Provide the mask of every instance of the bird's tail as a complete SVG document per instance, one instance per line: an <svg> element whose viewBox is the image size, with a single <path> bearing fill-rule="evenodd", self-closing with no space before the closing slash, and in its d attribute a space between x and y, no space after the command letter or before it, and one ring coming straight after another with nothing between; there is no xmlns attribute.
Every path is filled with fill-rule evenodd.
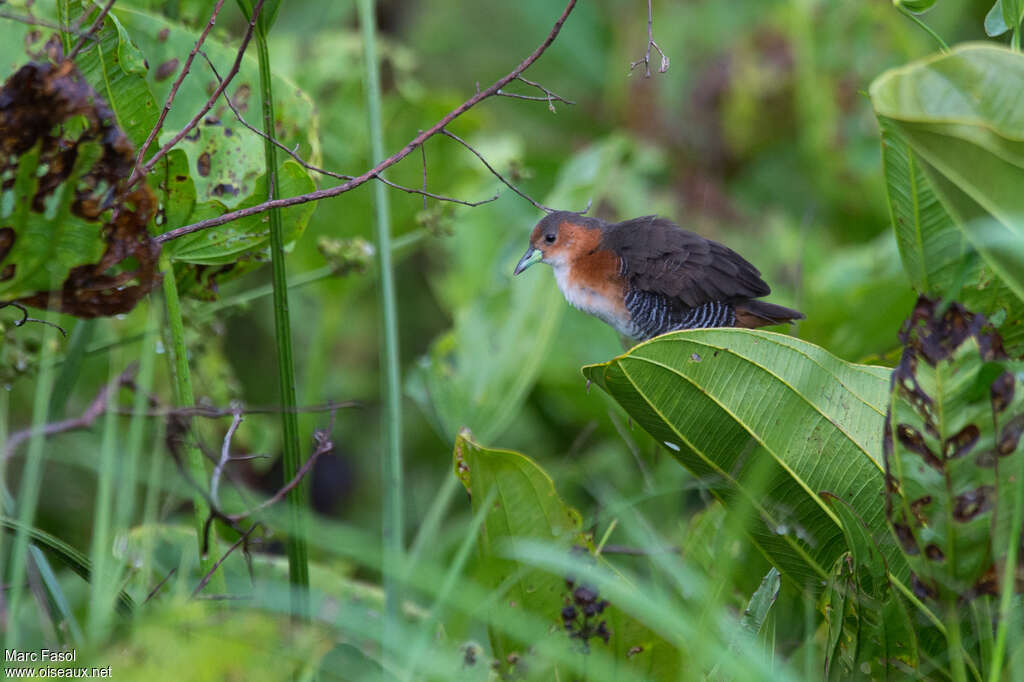
<svg viewBox="0 0 1024 682"><path fill-rule="evenodd" d="M796 310L779 305L759 300L747 300L734 303L734 308L736 316L736 326L744 328L756 328L765 326L782 324L805 318L803 314Z"/></svg>

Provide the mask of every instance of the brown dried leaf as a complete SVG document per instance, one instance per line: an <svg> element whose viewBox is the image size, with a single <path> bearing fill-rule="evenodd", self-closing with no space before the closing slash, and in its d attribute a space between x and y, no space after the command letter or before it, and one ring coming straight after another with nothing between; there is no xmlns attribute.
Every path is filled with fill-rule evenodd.
<svg viewBox="0 0 1024 682"><path fill-rule="evenodd" d="M151 239L146 227L156 209L155 195L143 182L132 188L126 183L134 163L134 146L117 126L115 115L69 60L56 64L30 62L5 81L0 97L0 192L14 194L13 208L5 215L0 211L0 295L35 307L53 307L77 317L94 317L127 312L161 281L156 267L161 247ZM65 280L58 291L48 291L48 282L62 275ZM68 269L51 275L53 263ZM88 254L103 252L94 263ZM38 170L26 167L35 161Z"/></svg>

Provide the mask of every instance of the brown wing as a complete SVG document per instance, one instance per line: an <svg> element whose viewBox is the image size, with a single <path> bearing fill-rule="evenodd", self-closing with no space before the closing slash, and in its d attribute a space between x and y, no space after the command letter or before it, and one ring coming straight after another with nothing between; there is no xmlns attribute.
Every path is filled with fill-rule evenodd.
<svg viewBox="0 0 1024 682"><path fill-rule="evenodd" d="M768 295L771 291L755 267L728 247L683 229L666 219L655 216L646 216L605 227L601 247L612 249L620 256L624 275L631 287L679 299L688 307L695 307L713 301L756 298Z"/></svg>

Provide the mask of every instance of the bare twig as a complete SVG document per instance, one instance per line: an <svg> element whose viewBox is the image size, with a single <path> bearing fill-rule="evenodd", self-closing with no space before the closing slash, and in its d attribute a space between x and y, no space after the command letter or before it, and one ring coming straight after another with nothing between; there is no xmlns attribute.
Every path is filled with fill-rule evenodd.
<svg viewBox="0 0 1024 682"><path fill-rule="evenodd" d="M267 140L286 153L294 160L308 170L314 172L345 181L353 180L353 176L341 174L312 165L299 156L296 149L291 149L272 136L253 126L246 121L229 96L225 92L223 96L228 106L241 125L263 139ZM482 205L496 200L500 195L496 194L491 198L476 202L472 202L429 192L425 188L421 190L400 185L386 179L379 174L375 179L391 187L410 193L423 195L425 203L427 197L441 201L455 203L471 207ZM206 55L202 53L217 79L220 80L220 76L212 62Z"/></svg>
<svg viewBox="0 0 1024 682"><path fill-rule="evenodd" d="M401 161L431 137L439 133L451 122L486 98L496 95L497 91L516 79L546 51L558 35L564 23L578 1L570 0L547 36L533 52L509 73L496 81L488 88L475 94L443 117L432 126L415 137L400 150L364 173L340 185L301 195L268 201L254 206L229 212L219 216L174 229L156 237L156 241L162 243L208 228L222 225L247 216L259 214L274 208L281 208L340 195L353 189L379 176L383 171Z"/></svg>
<svg viewBox="0 0 1024 682"><path fill-rule="evenodd" d="M426 193L427 187L427 172L426 145L424 144L420 146L422 165L422 191ZM423 208L425 211L428 207L426 194L423 197ZM421 129L418 133L422 133Z"/></svg>
<svg viewBox="0 0 1024 682"><path fill-rule="evenodd" d="M644 78L650 78L651 74L650 68L651 48L655 49L660 54L660 66L658 70L659 73L664 73L669 69L670 61L668 57L657 44L653 38L653 19L652 0L648 0L648 42L644 56L630 64L630 74L641 64L645 67Z"/></svg>
<svg viewBox="0 0 1024 682"><path fill-rule="evenodd" d="M288 492L297 486L312 468L318 457L332 451L334 446L330 438L330 434L333 429L335 416L336 413L332 412L328 429L319 429L314 432L313 438L316 447L292 479L272 496L256 507L244 513L228 515L229 519L236 523L257 513L275 504L285 497Z"/></svg>
<svg viewBox="0 0 1024 682"><path fill-rule="evenodd" d="M71 51L66 57L67 60L73 60L86 45L88 37L93 36L102 26L108 13L109 13L116 0L108 0L107 4L103 7L96 19L84 35L80 37L78 41Z"/></svg>
<svg viewBox="0 0 1024 682"><path fill-rule="evenodd" d="M516 93L511 93L500 90L495 94L511 98L534 101L547 101L549 110L553 113L557 113L553 102L558 101L570 105L575 105L575 102L564 98L556 94L546 87L534 81L532 81L521 76L516 79L545 93L545 96L535 96Z"/></svg>
<svg viewBox="0 0 1024 682"><path fill-rule="evenodd" d="M137 366L133 363L121 373L116 381L111 384L105 384L93 400L80 416L46 424L37 429L28 428L12 433L5 444L3 452L3 459L8 459L14 454L20 444L38 433L46 437L70 431L90 428L98 417L105 413L111 398L111 389L116 390L123 386L130 385Z"/></svg>
<svg viewBox="0 0 1024 682"><path fill-rule="evenodd" d="M233 416L236 412L243 415L256 414L279 414L284 411L282 407L236 407L220 408L208 406L197 405L177 408L166 408L160 407L140 413L129 410L118 410L118 414L122 416L175 417L184 418L189 417L218 418ZM296 407L293 411L298 414L309 413L333 412L339 409L363 406L357 401L332 402L322 404Z"/></svg>
<svg viewBox="0 0 1024 682"><path fill-rule="evenodd" d="M68 333L60 326L51 322L29 316L26 307L19 303L13 302L8 302L0 303L0 309L10 306L16 308L22 312L22 319L14 322L15 327L20 327L29 322L34 322L50 326L60 331L66 339Z"/></svg>
<svg viewBox="0 0 1024 682"><path fill-rule="evenodd" d="M209 570L200 581L192 593L192 597L195 598L209 582L215 573L234 550L247 543L250 536L256 529L264 526L260 523L256 523L244 532L234 544L230 546L220 558L213 564Z"/></svg>
<svg viewBox="0 0 1024 682"><path fill-rule="evenodd" d="M218 0L205 27L188 56L178 76L173 83L169 92L163 108L155 125L140 148L135 163L135 173L141 172L139 166L142 162L146 152L153 141L159 134L176 96L180 86L190 71L192 63L214 25L225 0Z"/></svg>
<svg viewBox="0 0 1024 682"><path fill-rule="evenodd" d="M0 18L8 19L17 22L32 26L38 26L43 28L47 28L70 34L79 36L87 40L96 41L95 36L73 27L66 27L59 24L35 17L14 14L0 9Z"/></svg>
<svg viewBox="0 0 1024 682"><path fill-rule="evenodd" d="M129 182L131 184L139 180L151 171L158 160L168 153L176 145L197 125L213 106L235 76L239 70L247 47L252 37L258 17L265 0L257 0L240 46L237 52L235 61L226 76L210 96L198 113L169 141L165 144L138 170L134 172Z"/></svg>
<svg viewBox="0 0 1024 682"><path fill-rule="evenodd" d="M475 207L489 203L498 199L500 195L497 193L490 197L479 201L474 202L436 194L423 190L400 185L384 178L383 176L377 175L376 179L388 186L408 193L422 195L425 202L428 197L439 201L448 202L470 207Z"/></svg>
<svg viewBox="0 0 1024 682"><path fill-rule="evenodd" d="M143 602L144 603L149 602L154 597L177 571L177 567L173 567L170 571L147 595Z"/></svg>
<svg viewBox="0 0 1024 682"><path fill-rule="evenodd" d="M441 129L441 134L454 139L475 155L488 170L498 179L515 193L529 202L535 207L547 213L551 213L555 210L541 204L520 190L492 167L479 151L460 137L451 132L446 129Z"/></svg>
<svg viewBox="0 0 1024 682"><path fill-rule="evenodd" d="M238 409L234 409L232 422L225 435L222 446L220 459L217 463L211 476L210 489L210 496L213 501L219 505L219 499L218 494L220 481L224 467L230 459L230 447L232 438L243 420L242 414Z"/></svg>

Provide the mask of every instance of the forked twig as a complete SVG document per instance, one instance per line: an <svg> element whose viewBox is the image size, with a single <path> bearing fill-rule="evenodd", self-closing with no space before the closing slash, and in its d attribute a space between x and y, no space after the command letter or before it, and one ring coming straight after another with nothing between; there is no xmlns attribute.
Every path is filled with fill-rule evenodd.
<svg viewBox="0 0 1024 682"><path fill-rule="evenodd" d="M651 74L650 68L651 54L651 48L655 49L660 54L660 66L658 70L659 73L664 73L669 69L670 61L668 57L653 39L653 19L652 0L647 0L648 12L648 42L644 56L630 64L630 74L641 64L645 67L644 78L650 78Z"/></svg>
<svg viewBox="0 0 1024 682"><path fill-rule="evenodd" d="M557 37L564 23L578 1L570 0L546 37L536 49L509 73L499 79L486 89L478 92L451 111L429 128L412 139L399 151L358 176L337 186L301 195L273 200L173 229L155 237L159 244L212 227L219 226L250 215L256 215L275 208L281 208L340 195L353 189L377 177L384 171L405 158L431 137L439 133L454 120L483 100L496 95L497 91L516 79L542 55Z"/></svg>
<svg viewBox="0 0 1024 682"><path fill-rule="evenodd" d="M218 0L203 30L185 61L183 67L172 85L158 120L140 148L135 161L135 173L142 172L139 166L142 162L149 147L153 141L159 134L176 96L180 86L190 71L191 66L212 28L223 5L224 0Z"/></svg>

